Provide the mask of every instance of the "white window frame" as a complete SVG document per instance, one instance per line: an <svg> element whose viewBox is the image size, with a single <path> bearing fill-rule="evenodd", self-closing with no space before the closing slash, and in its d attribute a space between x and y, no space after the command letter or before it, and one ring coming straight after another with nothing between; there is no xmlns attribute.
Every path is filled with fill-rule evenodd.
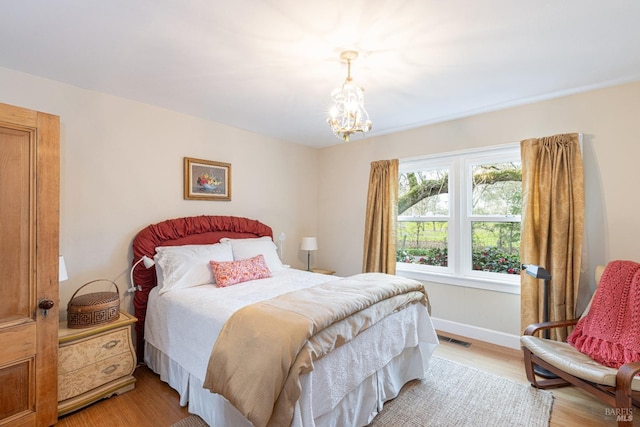
<svg viewBox="0 0 640 427"><path fill-rule="evenodd" d="M507 219L503 216L472 216L471 195L471 177L473 165L514 161L520 161L520 143L513 143L503 145L399 160L399 173L428 169L439 169L447 167L449 171L449 216L420 217L420 221L444 220L448 221L448 267L431 266L397 262L396 267L398 275L420 280L516 294L520 293L520 275L477 271L472 269L472 244L471 225L473 221L511 222L520 220L519 216ZM401 217L409 222L412 217Z"/></svg>

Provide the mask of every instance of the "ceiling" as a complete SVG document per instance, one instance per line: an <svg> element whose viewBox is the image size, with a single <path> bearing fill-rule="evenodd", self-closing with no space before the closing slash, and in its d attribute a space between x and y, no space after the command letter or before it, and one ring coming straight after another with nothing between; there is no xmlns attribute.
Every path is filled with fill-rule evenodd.
<svg viewBox="0 0 640 427"><path fill-rule="evenodd" d="M501 108L640 79L640 2L636 0L447 0L353 0L349 1L263 0L0 0L0 66L208 119L291 142L320 147L344 143L333 135L325 121L332 90L344 82L347 66L338 59L343 49L358 49L362 54L352 66L353 80L366 89L365 104L374 126L367 138Z"/></svg>

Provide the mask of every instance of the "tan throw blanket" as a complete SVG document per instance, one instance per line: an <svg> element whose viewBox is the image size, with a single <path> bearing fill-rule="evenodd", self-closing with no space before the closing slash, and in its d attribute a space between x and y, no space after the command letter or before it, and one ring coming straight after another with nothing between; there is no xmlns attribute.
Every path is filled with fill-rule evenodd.
<svg viewBox="0 0 640 427"><path fill-rule="evenodd" d="M429 304L423 284L413 280L380 273L365 273L329 282L313 287L281 295L240 309L226 322L214 346L203 387L223 396L257 427L290 425L293 418L294 406L301 395L299 376L313 370L313 361L352 339L358 334L388 315L416 302L423 303L429 310Z"/></svg>

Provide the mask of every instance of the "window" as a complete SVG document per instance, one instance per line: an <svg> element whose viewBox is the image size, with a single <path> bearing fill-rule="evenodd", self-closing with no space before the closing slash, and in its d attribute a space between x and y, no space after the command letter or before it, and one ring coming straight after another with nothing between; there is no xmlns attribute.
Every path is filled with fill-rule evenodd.
<svg viewBox="0 0 640 427"><path fill-rule="evenodd" d="M397 267L399 274L447 283L519 293L520 258L521 178L520 152L518 143L505 146L400 161L397 248Z"/></svg>

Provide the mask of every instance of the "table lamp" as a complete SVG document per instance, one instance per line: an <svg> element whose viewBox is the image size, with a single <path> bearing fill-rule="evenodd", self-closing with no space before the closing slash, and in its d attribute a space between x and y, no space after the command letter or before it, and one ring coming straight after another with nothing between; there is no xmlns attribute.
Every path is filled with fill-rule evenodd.
<svg viewBox="0 0 640 427"><path fill-rule="evenodd" d="M317 241L316 237L303 237L301 243L300 248L301 250L305 250L309 253L307 254L308 262L307 271L310 271L310 252L318 249Z"/></svg>

